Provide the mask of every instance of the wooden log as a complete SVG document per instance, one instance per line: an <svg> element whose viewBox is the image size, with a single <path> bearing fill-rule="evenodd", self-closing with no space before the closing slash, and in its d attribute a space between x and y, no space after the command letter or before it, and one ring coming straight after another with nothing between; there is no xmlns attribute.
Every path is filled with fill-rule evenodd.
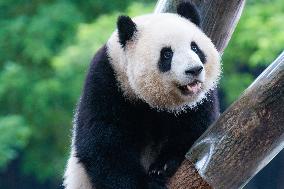
<svg viewBox="0 0 284 189"><path fill-rule="evenodd" d="M209 188L228 189L241 188L259 171L268 163L272 160L274 156L284 148L284 51L253 83L233 105L225 112L220 117L196 142L186 156L187 158L169 183L169 188L174 189L203 188ZM207 183L206 187L200 186L196 187L192 185L192 180L202 180Z"/></svg>

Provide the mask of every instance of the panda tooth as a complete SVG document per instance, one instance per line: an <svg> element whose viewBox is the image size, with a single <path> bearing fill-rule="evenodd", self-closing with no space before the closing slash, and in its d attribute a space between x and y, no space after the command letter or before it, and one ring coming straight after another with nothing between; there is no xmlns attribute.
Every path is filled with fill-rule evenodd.
<svg viewBox="0 0 284 189"><path fill-rule="evenodd" d="M188 88L186 89L194 93L197 93L201 87L201 83L197 82L195 82L190 84L189 83L186 87Z"/></svg>
<svg viewBox="0 0 284 189"><path fill-rule="evenodd" d="M188 85L186 86L189 91L192 91L192 87L194 87L192 85Z"/></svg>

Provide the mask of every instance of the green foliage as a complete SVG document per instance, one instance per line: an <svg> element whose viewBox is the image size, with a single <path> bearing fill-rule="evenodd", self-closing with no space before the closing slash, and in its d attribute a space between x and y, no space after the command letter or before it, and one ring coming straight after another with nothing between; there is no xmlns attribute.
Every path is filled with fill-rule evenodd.
<svg viewBox="0 0 284 189"><path fill-rule="evenodd" d="M26 36L21 39L25 45L23 52L27 57L25 57L29 59L33 62L38 63L44 63L51 59L53 55L61 49L64 43L68 43L74 33L77 26L82 20L81 15L78 11L74 5L61 2L58 3L54 3L46 6L40 6L35 14L29 21L30 26L26 28Z"/></svg>
<svg viewBox="0 0 284 189"><path fill-rule="evenodd" d="M283 21L284 19L284 3L282 0L264 1L255 1L251 2L246 6L243 14L231 41L230 42L228 47L225 51L223 58L224 70L224 74L221 85L226 95L226 103L227 105L234 101L239 95L267 65L271 63L283 49L284 37L283 33L284 29Z"/></svg>
<svg viewBox="0 0 284 189"><path fill-rule="evenodd" d="M21 150L27 145L28 139L31 133L30 129L27 126L23 117L15 115L8 115L10 116L0 117L0 134L1 132L0 139L0 167L2 170L6 166L8 161L16 157L18 153L19 150Z"/></svg>
<svg viewBox="0 0 284 189"><path fill-rule="evenodd" d="M114 0L110 1L96 0L88 0L82 1L76 0L72 0L72 2L78 6L82 12L93 13L97 13L104 14L112 12L120 11L125 9L126 8L135 1L131 0ZM150 3L155 2L152 0L139 0L139 3L147 6ZM98 16L98 14L94 15L90 14L87 14L85 15L88 20L94 18L94 16ZM141 10L140 8L140 12L143 12L144 7L143 5ZM152 7L151 12L153 9Z"/></svg>

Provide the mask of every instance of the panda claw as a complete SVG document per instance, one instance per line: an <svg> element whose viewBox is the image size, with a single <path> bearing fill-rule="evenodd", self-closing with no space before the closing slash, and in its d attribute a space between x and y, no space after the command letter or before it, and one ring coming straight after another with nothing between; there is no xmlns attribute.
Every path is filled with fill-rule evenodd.
<svg viewBox="0 0 284 189"><path fill-rule="evenodd" d="M154 170L149 171L149 173L148 173L150 177L164 177L165 173L164 169L158 169L160 170L156 169L152 169Z"/></svg>
<svg viewBox="0 0 284 189"><path fill-rule="evenodd" d="M166 163L163 168L164 171L167 171L168 167L168 165Z"/></svg>

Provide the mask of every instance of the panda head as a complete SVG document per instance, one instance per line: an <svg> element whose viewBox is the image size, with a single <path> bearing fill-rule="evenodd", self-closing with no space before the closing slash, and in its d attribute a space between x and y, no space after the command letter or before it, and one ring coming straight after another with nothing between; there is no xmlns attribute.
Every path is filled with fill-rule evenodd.
<svg viewBox="0 0 284 189"><path fill-rule="evenodd" d="M150 105L151 107L172 112L177 112L183 110L187 107L194 107L205 98L207 93L217 85L221 71L220 58L218 53L212 42L202 31L199 27L199 16L197 11L194 6L189 3L181 3L178 8L177 14L167 13L151 14L138 17L132 19L127 16L119 16L117 23L117 29L108 42L108 53L114 68L122 90L125 96L131 99L141 99Z"/></svg>

